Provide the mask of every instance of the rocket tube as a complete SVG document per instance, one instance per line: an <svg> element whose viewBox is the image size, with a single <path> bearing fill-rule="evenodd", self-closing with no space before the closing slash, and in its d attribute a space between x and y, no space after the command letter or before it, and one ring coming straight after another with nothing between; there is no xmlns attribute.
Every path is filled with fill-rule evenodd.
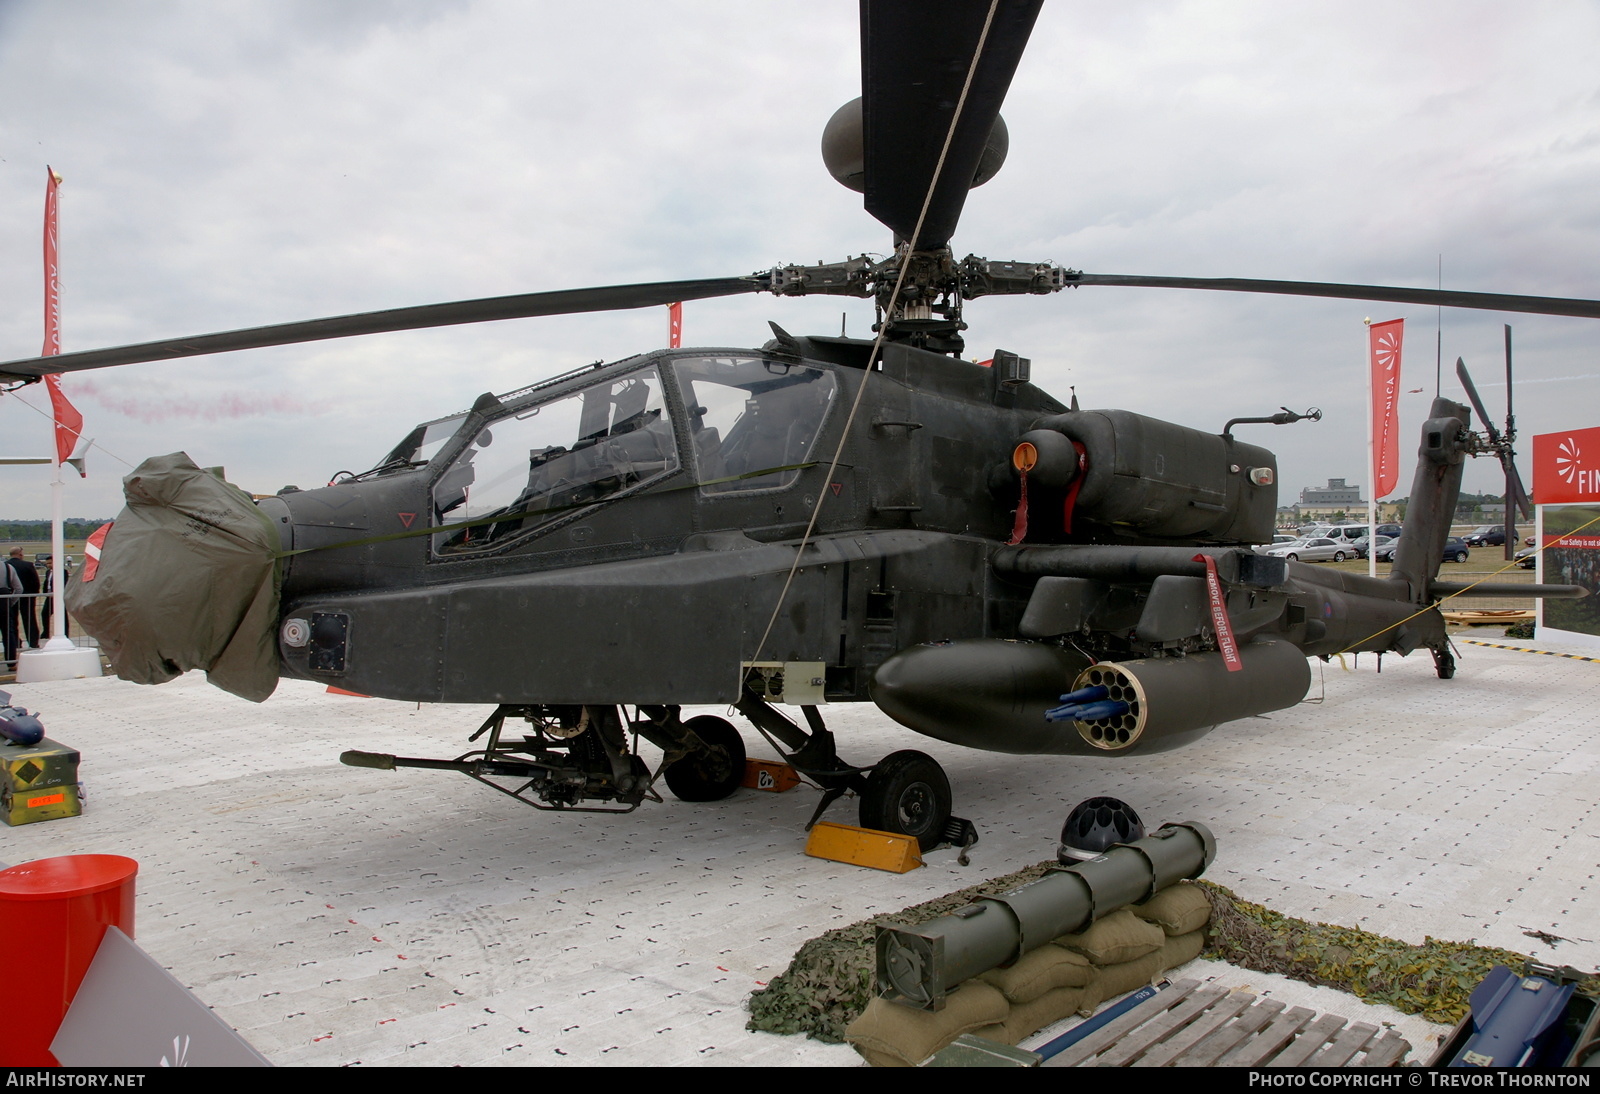
<svg viewBox="0 0 1600 1094"><path fill-rule="evenodd" d="M1109 717L1081 717L1099 712L1083 708L1075 724L1085 743L1110 753L1131 748L1145 738L1166 737L1292 706L1303 698L1310 686L1310 672L1305 653L1287 641L1259 640L1239 647L1240 671L1231 672L1221 652L1096 664L1080 672L1074 688L1107 686L1110 698L1127 707Z"/></svg>
<svg viewBox="0 0 1600 1094"><path fill-rule="evenodd" d="M882 925L876 930L877 990L888 999L917 1009L942 1010L946 993L964 981L1014 960L1063 934L1080 932L1098 919L1130 903L1142 902L1175 881L1199 876L1215 857L1215 842L1208 828L1196 821L1165 825L1158 832L1130 844L1119 844L1089 861L1047 873L1041 878L1007 894L979 900L947 916L916 926Z"/></svg>

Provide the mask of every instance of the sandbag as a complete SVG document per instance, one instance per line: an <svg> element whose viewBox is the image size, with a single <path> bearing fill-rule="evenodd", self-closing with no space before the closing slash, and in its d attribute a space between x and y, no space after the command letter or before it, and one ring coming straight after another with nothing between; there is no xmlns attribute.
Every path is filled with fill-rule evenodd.
<svg viewBox="0 0 1600 1094"><path fill-rule="evenodd" d="M1160 927L1142 920L1124 908L1099 919L1083 932L1061 936L1054 940L1055 944L1081 953L1097 966L1114 966L1141 958L1160 949L1167 938Z"/></svg>
<svg viewBox="0 0 1600 1094"><path fill-rule="evenodd" d="M99 643L118 677L139 683L163 683L195 668L206 670L210 683L257 703L271 695L279 678L275 637L281 576L277 562L278 534L247 493L225 482L218 471L200 469L184 452L147 459L123 480L126 504L108 532L93 577L75 579L66 589L66 607Z"/></svg>
<svg viewBox="0 0 1600 1094"><path fill-rule="evenodd" d="M1093 1001L1095 1006L1137 989L1149 983L1169 966L1165 963L1162 951L1158 949L1139 958L1118 964L1101 967L1097 970L1097 977L1085 991L1086 998L1092 993L1098 997Z"/></svg>
<svg viewBox="0 0 1600 1094"><path fill-rule="evenodd" d="M948 994L943 1010L932 1012L912 1008L877 997L870 1002L864 1012L846 1028L845 1038L872 1066L916 1066L964 1033L973 1032L993 1038L1008 1017L1009 1007L1003 995L995 988L978 980L970 980Z"/></svg>
<svg viewBox="0 0 1600 1094"><path fill-rule="evenodd" d="M1066 1018L1083 1008L1087 989L1080 987L1067 987L1048 991L1029 1003L1013 1005L1004 1026L1005 1036L1003 1043L1015 1045L1038 1031Z"/></svg>
<svg viewBox="0 0 1600 1094"><path fill-rule="evenodd" d="M1164 970L1169 971L1186 964L1198 957L1204 948L1205 942L1204 930L1196 930L1187 934L1169 937L1160 951Z"/></svg>
<svg viewBox="0 0 1600 1094"><path fill-rule="evenodd" d="M1180 883L1163 890L1144 904L1129 906L1129 910L1137 917L1160 926L1168 937L1185 935L1204 927L1211 917L1211 905L1202 887L1187 883Z"/></svg>
<svg viewBox="0 0 1600 1094"><path fill-rule="evenodd" d="M1094 968L1087 957L1050 942L1020 957L1012 966L994 969L981 975L980 979L1000 990L1012 1005L1030 1003L1051 990L1062 988L1080 988L1088 984L1094 974Z"/></svg>

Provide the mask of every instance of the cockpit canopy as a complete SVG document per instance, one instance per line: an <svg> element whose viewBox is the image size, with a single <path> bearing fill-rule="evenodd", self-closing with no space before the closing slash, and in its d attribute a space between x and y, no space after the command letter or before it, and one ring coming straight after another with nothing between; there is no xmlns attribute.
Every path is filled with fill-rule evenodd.
<svg viewBox="0 0 1600 1094"><path fill-rule="evenodd" d="M836 378L830 370L756 358L692 357L674 360L673 369L685 407L689 434L693 441L699 485L707 493L735 493L784 488L795 482L801 465L810 458L815 440L836 393Z"/></svg>
<svg viewBox="0 0 1600 1094"><path fill-rule="evenodd" d="M791 485L809 458L838 386L831 370L753 357L677 357L551 397L542 391L508 403L506 412L482 425L434 481L431 494L434 554L460 555L503 545L511 538L552 526L562 518L660 481L690 465L703 496L781 490ZM436 442L436 431L465 420L462 416L419 427L389 459L419 460Z"/></svg>

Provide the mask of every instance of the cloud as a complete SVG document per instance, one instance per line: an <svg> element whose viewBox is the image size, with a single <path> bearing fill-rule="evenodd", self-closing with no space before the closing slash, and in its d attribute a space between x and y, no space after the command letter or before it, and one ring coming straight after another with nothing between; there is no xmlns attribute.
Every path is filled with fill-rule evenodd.
<svg viewBox="0 0 1600 1094"><path fill-rule="evenodd" d="M888 249L889 234L825 173L816 147L826 118L859 91L856 5L475 3L450 5L178 2L139 6L0 3L0 94L9 105L0 175L0 357L30 356L39 345L39 221L46 161L63 171L64 333L69 350L409 304L546 289L728 274ZM1095 272L1274 277L1431 286L1441 254L1447 287L1590 297L1600 294L1600 134L1589 45L1600 35L1600 9L1582 5L1511 7L1473 0L1295 5L1194 0L1132 7L1046 4L1004 110L1013 143L1004 171L970 196L955 246L997 259L1050 260ZM124 370L138 382L98 378L102 414L90 429L116 452L170 451L177 444L258 483L323 481L341 466L368 466L414 423L599 358L616 359L665 344L664 316L648 311L494 324ZM1409 317L1407 387L1428 374L1434 309L1111 288L973 303L966 312L972 354L1002 346L1031 357L1045 387L1212 430L1233 416L1316 404L1329 413L1321 425L1255 430L1248 439L1278 450L1283 499L1330 477L1364 478L1363 318ZM1520 426L1526 434L1592 424L1600 324L1516 316ZM865 332L873 317L866 301L752 298L689 304L685 319L690 344L760 346L770 318L797 332ZM1445 313L1444 359L1498 362L1502 316ZM6 498L17 518L48 512L48 495L20 483ZM78 487L114 512L115 481L103 477ZM0 403L0 428L19 436L36 427ZM1468 488L1490 485L1494 469L1473 467Z"/></svg>

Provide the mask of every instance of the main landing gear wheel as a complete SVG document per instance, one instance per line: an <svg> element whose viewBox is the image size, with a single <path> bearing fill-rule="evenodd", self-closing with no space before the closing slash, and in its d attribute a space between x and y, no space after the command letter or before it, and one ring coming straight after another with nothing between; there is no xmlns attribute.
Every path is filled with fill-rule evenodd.
<svg viewBox="0 0 1600 1094"><path fill-rule="evenodd" d="M1438 678L1446 680L1452 679L1455 674L1456 666L1454 655L1450 648L1446 646L1431 648Z"/></svg>
<svg viewBox="0 0 1600 1094"><path fill-rule="evenodd" d="M731 723L719 717L704 715L689 719L683 725L709 747L709 751L692 752L671 764L663 775L668 787L678 799L688 802L706 802L722 800L731 794L741 783L745 769L746 751L742 737Z"/></svg>
<svg viewBox="0 0 1600 1094"><path fill-rule="evenodd" d="M862 827L900 833L917 838L922 850L928 851L940 843L950 818L952 798L948 780L939 763L920 751L903 750L889 754L873 768L860 801L859 817Z"/></svg>

